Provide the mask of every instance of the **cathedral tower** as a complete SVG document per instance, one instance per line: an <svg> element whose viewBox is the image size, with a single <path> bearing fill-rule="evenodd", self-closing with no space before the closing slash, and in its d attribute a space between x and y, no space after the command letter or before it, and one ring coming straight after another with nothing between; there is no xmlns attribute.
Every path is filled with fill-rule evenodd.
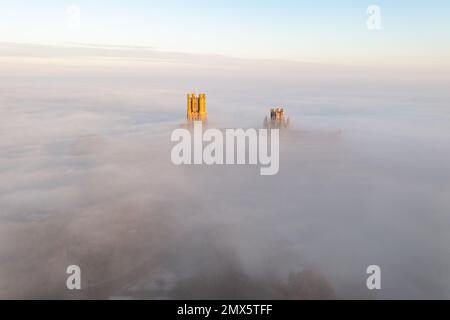
<svg viewBox="0 0 450 320"><path fill-rule="evenodd" d="M197 121L205 121L207 117L206 95L205 94L201 94L197 97L198 96L194 93L187 95L187 118L188 120Z"/></svg>

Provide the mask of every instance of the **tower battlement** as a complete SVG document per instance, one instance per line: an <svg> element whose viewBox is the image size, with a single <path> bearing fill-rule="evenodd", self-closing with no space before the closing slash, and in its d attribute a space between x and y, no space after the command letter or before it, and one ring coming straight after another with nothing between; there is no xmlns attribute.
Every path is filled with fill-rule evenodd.
<svg viewBox="0 0 450 320"><path fill-rule="evenodd" d="M277 128L275 129L287 128L289 125L289 118L285 118L285 112L283 108L279 107L280 108L274 108L270 109L270 121L269 121L266 116L264 123L264 127L267 128Z"/></svg>
<svg viewBox="0 0 450 320"><path fill-rule="evenodd" d="M187 119L193 121L206 121L207 117L207 115L206 94L199 94L198 96L194 93L187 95Z"/></svg>

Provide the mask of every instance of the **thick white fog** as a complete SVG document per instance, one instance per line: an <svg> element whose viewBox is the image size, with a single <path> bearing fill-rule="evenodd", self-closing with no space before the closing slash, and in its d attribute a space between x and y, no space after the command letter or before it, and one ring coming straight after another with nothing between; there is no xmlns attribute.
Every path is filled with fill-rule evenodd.
<svg viewBox="0 0 450 320"><path fill-rule="evenodd" d="M3 45L0 82L0 298L149 298L153 299L190 298L450 298L450 106L449 77L437 71L371 69L285 62L240 60L222 57L168 54L147 50L80 49L76 51ZM229 128L260 128L271 107L284 105L292 126L281 134L280 173L275 176L260 176L256 166L173 166L170 157L170 133L185 123L185 101L187 92L206 92L208 100L208 127ZM81 266L83 290L76 293L66 290L66 267L73 264ZM366 267L375 264L382 268L382 291L373 292L366 289Z"/></svg>

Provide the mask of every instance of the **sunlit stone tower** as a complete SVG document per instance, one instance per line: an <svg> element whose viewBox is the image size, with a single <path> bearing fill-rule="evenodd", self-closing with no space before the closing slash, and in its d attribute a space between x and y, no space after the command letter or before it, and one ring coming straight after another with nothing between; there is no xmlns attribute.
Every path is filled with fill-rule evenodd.
<svg viewBox="0 0 450 320"><path fill-rule="evenodd" d="M285 118L285 113L283 108L275 108L270 110L270 122L266 117L264 121L264 127L269 129L271 128L280 129L289 127L289 118Z"/></svg>
<svg viewBox="0 0 450 320"><path fill-rule="evenodd" d="M205 94L201 94L197 97L198 96L194 93L187 95L187 118L188 120L197 121L206 121L207 117L206 95Z"/></svg>
<svg viewBox="0 0 450 320"><path fill-rule="evenodd" d="M200 116L205 116L207 115L206 102L206 95L204 94L200 94L199 97L199 110Z"/></svg>

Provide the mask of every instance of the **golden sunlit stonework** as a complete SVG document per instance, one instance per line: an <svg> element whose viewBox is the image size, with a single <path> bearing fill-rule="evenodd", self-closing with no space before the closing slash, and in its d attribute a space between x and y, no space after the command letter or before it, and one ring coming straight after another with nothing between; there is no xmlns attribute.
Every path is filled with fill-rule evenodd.
<svg viewBox="0 0 450 320"><path fill-rule="evenodd" d="M270 110L270 122L267 117L265 118L264 123L264 127L269 129L272 128L277 129L286 128L288 127L290 122L289 118L285 118L285 113L283 108L274 108Z"/></svg>
<svg viewBox="0 0 450 320"><path fill-rule="evenodd" d="M187 94L187 118L191 125L193 121L203 121L205 124L208 116L207 109L206 94L199 94L198 96L194 93L190 93L192 94ZM280 107L270 109L270 120L267 116L264 121L264 128L269 129L279 129L288 128L290 123L290 119L285 117L285 110Z"/></svg>
<svg viewBox="0 0 450 320"><path fill-rule="evenodd" d="M197 95L193 93L187 95L187 119L191 121L206 121L207 119L206 95L204 94L199 94L198 98Z"/></svg>

